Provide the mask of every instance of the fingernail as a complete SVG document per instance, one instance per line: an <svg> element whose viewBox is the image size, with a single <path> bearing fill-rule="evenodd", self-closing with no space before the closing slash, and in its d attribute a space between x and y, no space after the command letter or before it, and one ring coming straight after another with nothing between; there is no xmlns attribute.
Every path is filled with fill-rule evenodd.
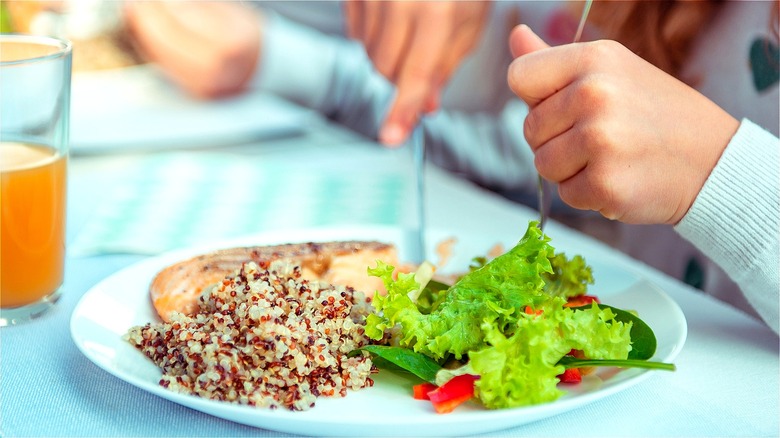
<svg viewBox="0 0 780 438"><path fill-rule="evenodd" d="M396 124L389 124L381 129L379 133L379 141L384 144L390 146L396 146L402 144L405 140L407 136L405 130L400 126Z"/></svg>

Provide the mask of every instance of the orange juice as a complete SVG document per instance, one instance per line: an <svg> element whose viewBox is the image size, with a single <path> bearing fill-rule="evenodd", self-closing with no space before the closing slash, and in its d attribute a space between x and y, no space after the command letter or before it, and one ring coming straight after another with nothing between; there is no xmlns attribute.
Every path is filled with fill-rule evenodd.
<svg viewBox="0 0 780 438"><path fill-rule="evenodd" d="M0 142L0 307L13 308L34 303L56 291L63 282L65 243L66 157L50 147L40 145L6 142Z"/></svg>

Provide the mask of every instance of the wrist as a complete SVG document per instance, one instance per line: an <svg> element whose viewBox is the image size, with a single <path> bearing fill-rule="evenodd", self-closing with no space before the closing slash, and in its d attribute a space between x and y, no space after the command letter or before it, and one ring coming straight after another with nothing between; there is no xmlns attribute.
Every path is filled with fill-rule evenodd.
<svg viewBox="0 0 780 438"><path fill-rule="evenodd" d="M687 179L691 182L686 196L687 202L682 203L682 208L673 217L671 224L677 225L690 210L707 181L720 160L725 150L740 127L740 122L732 116L710 101L709 103L714 109L708 123L701 123L702 129L698 130L697 146L691 150L692 154L689 159L693 164L691 177Z"/></svg>

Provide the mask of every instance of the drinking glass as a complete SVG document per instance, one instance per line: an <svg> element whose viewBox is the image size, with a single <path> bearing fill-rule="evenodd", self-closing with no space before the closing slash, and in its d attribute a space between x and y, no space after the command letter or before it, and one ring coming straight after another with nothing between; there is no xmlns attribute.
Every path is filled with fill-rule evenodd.
<svg viewBox="0 0 780 438"><path fill-rule="evenodd" d="M72 48L70 42L56 38L15 34L0 34L0 326L13 325L33 319L50 309L59 298L64 275L66 191Z"/></svg>

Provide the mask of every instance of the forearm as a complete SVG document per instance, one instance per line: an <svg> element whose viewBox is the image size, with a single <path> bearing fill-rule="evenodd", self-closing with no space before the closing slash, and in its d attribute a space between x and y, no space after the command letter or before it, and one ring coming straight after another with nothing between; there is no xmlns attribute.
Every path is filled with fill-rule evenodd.
<svg viewBox="0 0 780 438"><path fill-rule="evenodd" d="M778 184L780 180L780 150L777 138L747 120L743 120L737 133L732 139L689 211L676 227L677 231L722 267L727 274L738 284L747 298L770 327L778 333L780 279L778 273L780 269L780 192Z"/></svg>

